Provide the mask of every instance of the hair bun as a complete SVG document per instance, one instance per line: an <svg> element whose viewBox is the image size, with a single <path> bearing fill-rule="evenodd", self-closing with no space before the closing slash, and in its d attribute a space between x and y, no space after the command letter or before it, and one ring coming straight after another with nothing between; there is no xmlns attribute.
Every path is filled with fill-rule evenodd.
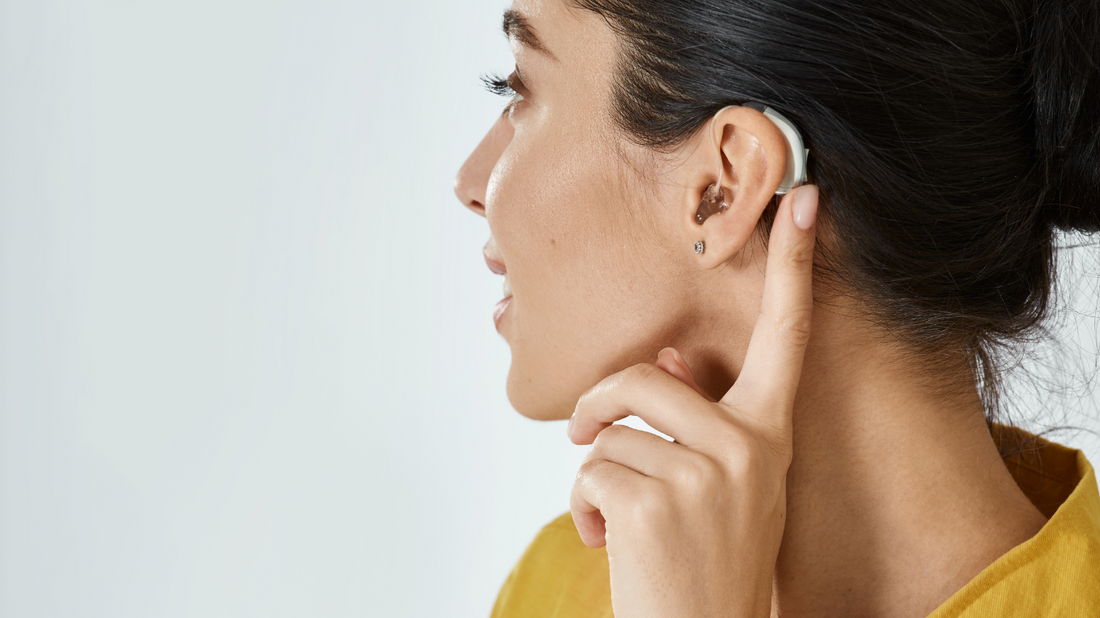
<svg viewBox="0 0 1100 618"><path fill-rule="evenodd" d="M1040 180L1045 186L1043 199L1050 223L1062 229L1089 232L1100 232L1100 0L1034 0L1032 54L1030 66Z"/></svg>

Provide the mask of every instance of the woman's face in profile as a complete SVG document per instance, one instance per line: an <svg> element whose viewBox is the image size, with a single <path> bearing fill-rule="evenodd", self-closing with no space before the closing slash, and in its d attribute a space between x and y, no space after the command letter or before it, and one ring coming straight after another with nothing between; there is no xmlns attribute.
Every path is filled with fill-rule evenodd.
<svg viewBox="0 0 1100 618"><path fill-rule="evenodd" d="M637 362L652 362L662 346L683 345L692 302L693 242L683 230L682 190L675 188L674 156L659 156L630 142L613 121L611 94L617 53L615 36L599 16L566 6L561 0L516 0L505 23L517 65L508 82L517 94L462 167L456 178L456 194L466 206L487 219L491 236L485 247L486 258L503 268L512 296L499 315L497 329L511 347L512 361L507 386L510 402L522 415L539 419L569 418L580 395L604 377Z"/></svg>

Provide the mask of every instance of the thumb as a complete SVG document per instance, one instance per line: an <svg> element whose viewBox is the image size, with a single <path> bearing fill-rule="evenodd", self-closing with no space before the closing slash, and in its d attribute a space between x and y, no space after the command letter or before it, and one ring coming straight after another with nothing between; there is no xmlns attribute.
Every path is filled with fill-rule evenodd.
<svg viewBox="0 0 1100 618"><path fill-rule="evenodd" d="M655 365L690 387L707 400L712 402L716 401L697 384L686 362L677 350L670 347L666 347L659 352Z"/></svg>

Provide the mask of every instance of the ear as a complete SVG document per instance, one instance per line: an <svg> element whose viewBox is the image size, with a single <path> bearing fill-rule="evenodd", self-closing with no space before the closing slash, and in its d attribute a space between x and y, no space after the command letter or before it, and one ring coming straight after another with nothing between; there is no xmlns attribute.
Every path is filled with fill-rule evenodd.
<svg viewBox="0 0 1100 618"><path fill-rule="evenodd" d="M698 239L705 242L705 253L695 256L702 268L712 268L726 262L740 251L750 239L763 212L772 199L784 176L786 165L786 141L780 129L760 111L744 106L731 106L720 111L703 127L692 141L699 140L683 168L687 175L682 208L686 247L691 247ZM700 202L709 186L718 181L721 168L721 183L728 209L709 215L701 225L694 218Z"/></svg>

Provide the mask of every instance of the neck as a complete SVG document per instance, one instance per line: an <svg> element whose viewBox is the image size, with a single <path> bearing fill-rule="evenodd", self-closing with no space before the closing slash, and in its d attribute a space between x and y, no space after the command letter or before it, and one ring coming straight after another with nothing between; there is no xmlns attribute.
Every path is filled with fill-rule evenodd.
<svg viewBox="0 0 1100 618"><path fill-rule="evenodd" d="M815 311L814 338L806 357L794 418L794 457L787 479L787 523L777 565L774 605L783 616L926 616L998 557L1035 534L1046 521L1022 493L1003 464L986 427L979 398L968 372L960 389L929 388L935 378L914 369L910 357L893 345L868 335L870 329L834 312Z"/></svg>
<svg viewBox="0 0 1100 618"><path fill-rule="evenodd" d="M1032 537L1047 521L1020 490L1006 468L987 429L974 380L967 369L935 373L919 369L911 354L842 307L818 305L813 317L813 332L804 362L794 413L794 456L787 478L787 521L776 568L773 606L777 616L804 618L842 616L925 617L1007 551ZM724 393L738 373L738 352L713 345L716 340L746 340L745 332L727 332L726 337L714 338L712 327L734 323L719 316L703 322L712 337L693 346L698 382L712 395ZM750 306L743 313L756 315Z"/></svg>

